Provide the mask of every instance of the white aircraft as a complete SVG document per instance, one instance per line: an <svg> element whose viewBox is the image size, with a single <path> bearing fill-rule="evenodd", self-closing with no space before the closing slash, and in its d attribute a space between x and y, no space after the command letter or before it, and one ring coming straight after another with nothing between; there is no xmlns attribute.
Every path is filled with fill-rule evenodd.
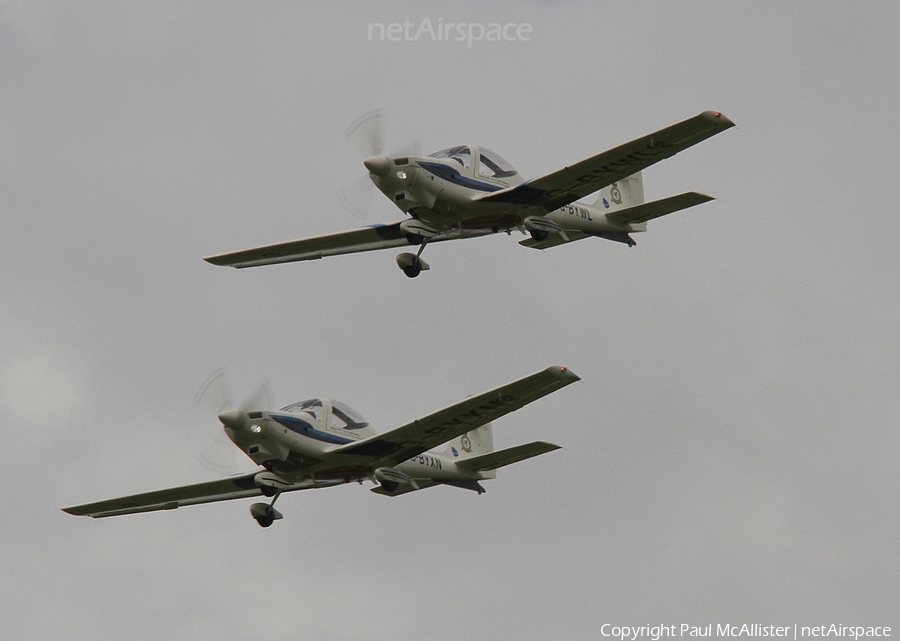
<svg viewBox="0 0 900 641"><path fill-rule="evenodd" d="M427 243L480 236L517 229L532 236L519 242L528 248L543 249L593 236L634 245L630 233L646 231L646 221L712 200L711 196L693 191L651 202L644 202L642 170L735 125L719 112L706 111L694 117L528 182L498 154L485 148L467 145L448 148L425 157L406 155L390 157L380 153L380 133L374 134L368 147L373 153L363 162L373 183L410 218L401 221L256 248L204 258L211 264L241 268L320 258L342 254L414 245L420 246L416 253L400 253L396 263L411 278L430 267L420 258ZM597 191L601 192L593 204L575 202Z"/></svg>
<svg viewBox="0 0 900 641"><path fill-rule="evenodd" d="M177 508L182 506L264 495L272 498L271 503L253 503L250 513L263 528L284 517L273 506L281 493L369 480L378 485L371 491L392 497L441 484L483 492L480 481L496 478L496 469L560 448L554 444L537 441L494 452L491 421L581 379L565 367L552 367L460 402L382 434L375 433L358 413L339 401L321 398L295 403L276 411L241 409L226 410L218 415L224 430L233 443L263 469L243 475L64 508L69 514L96 518ZM447 446L441 453L427 451L446 442Z"/></svg>

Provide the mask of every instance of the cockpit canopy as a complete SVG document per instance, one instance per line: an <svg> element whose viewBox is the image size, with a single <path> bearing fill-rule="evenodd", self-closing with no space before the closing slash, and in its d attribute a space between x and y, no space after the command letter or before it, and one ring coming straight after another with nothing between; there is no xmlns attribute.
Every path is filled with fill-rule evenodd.
<svg viewBox="0 0 900 641"><path fill-rule="evenodd" d="M430 155L429 157L437 159L451 159L456 161L463 167L467 169L470 168L472 155L470 148L467 146L456 146L439 151Z"/></svg>
<svg viewBox="0 0 900 641"><path fill-rule="evenodd" d="M500 178L504 178L516 175L518 172L504 159L493 151L482 147L479 150L479 163L478 172L481 176Z"/></svg>
<svg viewBox="0 0 900 641"><path fill-rule="evenodd" d="M464 145L444 149L428 156L437 159L451 159L459 163L464 168L469 170L472 166L472 160L476 153L478 157L477 174L484 177L503 178L514 176L518 173L511 164L494 151L484 148L475 148Z"/></svg>
<svg viewBox="0 0 900 641"><path fill-rule="evenodd" d="M329 425L333 428L350 430L366 428L369 424L359 413L340 401L315 398L303 401L286 406L279 411L297 413L305 412L322 423L330 406L330 418Z"/></svg>

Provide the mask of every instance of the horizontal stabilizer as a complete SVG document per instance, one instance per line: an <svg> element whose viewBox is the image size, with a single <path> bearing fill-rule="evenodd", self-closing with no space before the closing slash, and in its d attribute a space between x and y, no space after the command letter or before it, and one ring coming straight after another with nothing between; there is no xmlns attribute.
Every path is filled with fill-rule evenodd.
<svg viewBox="0 0 900 641"><path fill-rule="evenodd" d="M640 223L713 200L712 196L696 192L689 192L645 203L606 214L608 221L624 225Z"/></svg>
<svg viewBox="0 0 900 641"><path fill-rule="evenodd" d="M458 467L475 472L480 471L490 471L558 449L560 446L544 442L533 442L457 461Z"/></svg>

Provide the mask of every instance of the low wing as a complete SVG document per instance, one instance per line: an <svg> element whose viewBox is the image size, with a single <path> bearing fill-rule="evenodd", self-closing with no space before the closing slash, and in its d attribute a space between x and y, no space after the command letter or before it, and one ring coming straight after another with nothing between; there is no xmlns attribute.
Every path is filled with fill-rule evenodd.
<svg viewBox="0 0 900 641"><path fill-rule="evenodd" d="M65 508L62 510L75 516L90 516L96 518L152 511L173 509L184 506L255 496L260 496L263 492L255 485L254 478L258 471L245 475L207 482L154 491Z"/></svg>
<svg viewBox="0 0 900 641"><path fill-rule="evenodd" d="M718 112L707 111L696 116L554 172L510 188L484 195L478 202L514 205L520 207L532 207L546 211L552 211L599 190L680 152L735 125L732 121Z"/></svg>
<svg viewBox="0 0 900 641"><path fill-rule="evenodd" d="M358 229L271 245L209 257L203 259L215 265L242 268L275 264L295 261L312 260L329 256L405 246L410 245L400 231L400 222L387 225L375 225Z"/></svg>
<svg viewBox="0 0 900 641"><path fill-rule="evenodd" d="M533 442L477 456L465 458L456 462L457 467L468 469L474 472L481 471L490 471L558 449L560 446L544 442Z"/></svg>
<svg viewBox="0 0 900 641"><path fill-rule="evenodd" d="M340 446L331 451L329 457L354 463L381 466L395 465L498 418L580 379L577 375L563 367L551 367L527 377L465 400L422 418L382 434L354 443Z"/></svg>

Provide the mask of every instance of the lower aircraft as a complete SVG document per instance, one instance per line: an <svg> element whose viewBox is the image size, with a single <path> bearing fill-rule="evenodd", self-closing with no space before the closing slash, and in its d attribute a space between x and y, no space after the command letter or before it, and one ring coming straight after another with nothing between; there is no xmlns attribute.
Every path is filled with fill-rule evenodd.
<svg viewBox="0 0 900 641"><path fill-rule="evenodd" d="M447 485L484 493L481 481L496 478L496 469L560 448L556 445L539 441L494 451L491 422L567 385L581 379L565 367L552 367L468 399L378 435L358 413L339 401L322 398L306 400L275 411L246 408L222 411L218 416L230 441L262 468L248 474L64 508L69 514L96 518L177 508L183 506L264 495L273 499L268 503L254 503L250 508L251 515L263 528L284 517L273 506L282 493L369 480L377 485L371 491L390 497L438 485ZM428 452L441 444L447 444L442 452Z"/></svg>
<svg viewBox="0 0 900 641"><path fill-rule="evenodd" d="M501 156L486 148L469 145L451 147L425 157L408 154L387 156L381 153L380 114L376 111L365 115L348 133L367 132L369 142L359 145L368 156L364 161L372 183L407 216L406 220L234 252L205 258L211 264L241 268L315 259L342 254L401 247L418 246L416 253L404 252L396 256L397 265L411 278L430 268L421 257L426 244L518 230L529 237L519 244L536 249L544 249L594 236L634 246L630 233L646 231L646 221L712 200L711 196L693 191L645 203L641 171L735 125L720 112L706 112L532 180L526 180ZM590 205L579 200L597 192L596 200Z"/></svg>

